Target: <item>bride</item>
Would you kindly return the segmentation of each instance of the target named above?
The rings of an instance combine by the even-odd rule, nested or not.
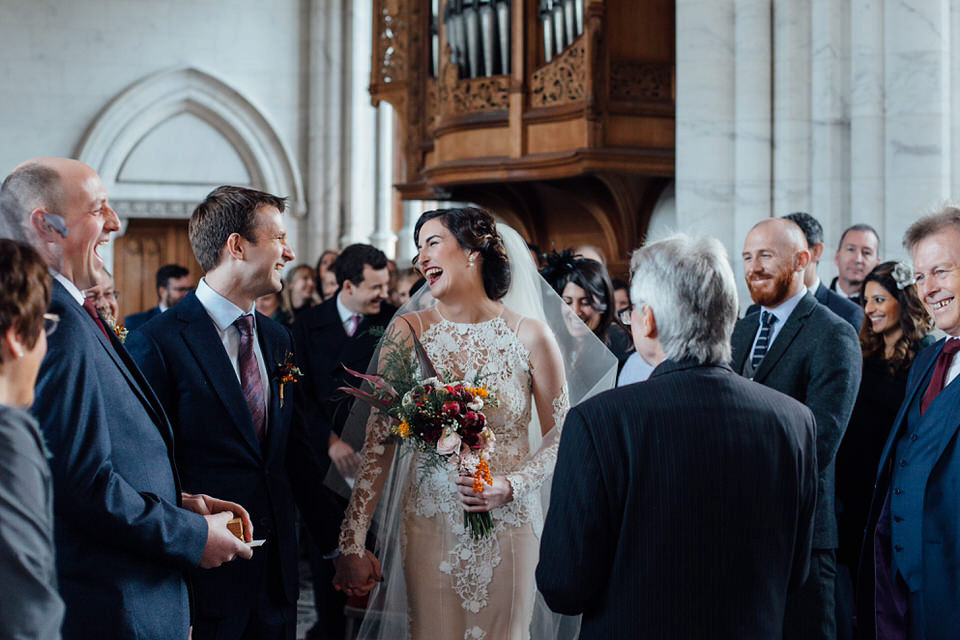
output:
[[[387,345],[411,345],[414,331],[438,370],[459,379],[469,379],[478,372],[498,401],[484,410],[497,442],[489,461],[494,483],[475,494],[473,477],[417,464],[416,455],[398,455],[394,445],[384,445],[390,419],[373,412],[366,424],[360,467],[342,526],[334,584],[349,595],[363,594],[375,587],[359,637],[499,639],[556,638],[562,625],[538,599],[534,577],[546,501],[563,421],[570,404],[612,385],[617,360],[588,332],[581,331],[560,298],[550,295],[520,237],[480,209],[469,207],[425,212],[418,221],[413,235],[419,252],[415,262],[430,288],[404,305],[389,328]],[[489,537],[475,538],[464,524],[464,512],[491,512],[495,530]],[[377,521],[377,554],[387,571],[382,583],[378,559],[364,548],[372,518]],[[577,376],[567,378],[576,360]]]

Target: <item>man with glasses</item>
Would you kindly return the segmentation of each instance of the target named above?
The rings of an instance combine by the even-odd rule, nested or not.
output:
[[[125,327],[129,330],[134,330],[178,303],[194,288],[187,268],[176,264],[169,264],[161,267],[156,274],[156,289],[158,300],[158,306],[145,311],[129,315],[124,320]]]
[[[881,456],[860,563],[858,603],[858,624],[861,638],[955,638],[960,627],[960,609],[956,606],[960,578],[960,450],[956,447],[960,422],[960,360],[953,355],[960,350],[960,212],[960,208],[949,204],[938,212],[920,219],[905,231],[904,246],[912,255],[918,294],[933,316],[936,327],[948,335],[919,353],[914,360],[907,381],[906,394]]]
[[[31,241],[50,268],[54,281],[49,313],[59,316],[60,322],[40,366],[33,409],[49,451],[54,494],[53,506],[58,588],[67,608],[61,637],[181,640],[189,633],[190,607],[184,570],[191,567],[215,567],[238,556],[250,558],[253,551],[229,531],[226,524],[236,515],[251,524],[244,508],[206,496],[182,494],[174,461],[171,426],[157,398],[116,336],[106,328],[92,301],[80,292],[96,285],[103,263],[97,251],[120,226],[98,174],[80,161],[43,157],[17,166],[0,186],[0,226]]]

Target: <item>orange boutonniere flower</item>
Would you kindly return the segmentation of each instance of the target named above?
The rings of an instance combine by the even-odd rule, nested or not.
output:
[[[274,373],[279,382],[279,393],[280,407],[282,408],[284,404],[285,389],[285,385],[289,383],[296,383],[303,375],[299,368],[294,364],[292,352],[288,351],[284,359],[276,365],[276,369]]]

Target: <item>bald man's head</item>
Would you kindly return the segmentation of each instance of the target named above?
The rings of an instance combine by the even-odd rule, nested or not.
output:
[[[50,267],[61,273],[82,290],[95,285],[97,274],[104,265],[98,253],[100,246],[108,240],[111,232],[119,229],[119,221],[115,213],[109,206],[105,189],[100,178],[92,168],[76,160],[64,158],[36,158],[20,164],[7,177],[0,188],[0,219],[11,235],[31,242],[40,252]]]
[[[747,285],[754,302],[769,309],[775,307],[802,291],[804,271],[810,259],[806,239],[800,227],[791,221],[778,218],[769,218],[757,223],[746,236],[742,255]]]

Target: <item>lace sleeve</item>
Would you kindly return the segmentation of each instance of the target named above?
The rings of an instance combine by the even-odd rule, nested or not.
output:
[[[552,400],[552,414],[549,428],[538,448],[523,460],[514,471],[507,473],[506,476],[513,489],[513,499],[518,500],[530,492],[539,489],[546,479],[552,476],[556,462],[561,430],[563,422],[569,409],[569,402],[565,385],[558,396]],[[540,421],[546,424],[546,419]]]
[[[364,442],[360,452],[361,462],[341,527],[338,547],[341,554],[364,555],[366,536],[376,504],[385,482],[394,446],[382,444],[386,438],[390,419],[374,410],[370,416]]]

